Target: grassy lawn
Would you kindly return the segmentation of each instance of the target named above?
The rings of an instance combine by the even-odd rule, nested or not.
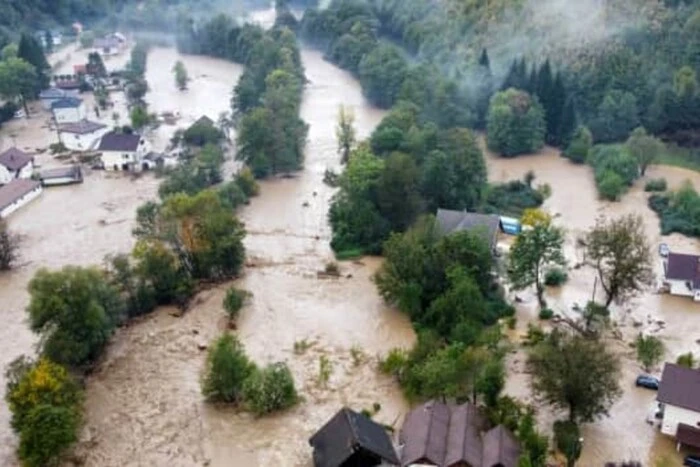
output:
[[[656,162],[656,164],[661,164],[679,167],[697,171],[700,171],[700,150],[696,149],[684,148],[672,145],[667,146],[667,152],[661,155]]]

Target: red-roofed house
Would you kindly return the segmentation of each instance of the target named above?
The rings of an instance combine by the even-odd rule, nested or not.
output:
[[[693,297],[694,301],[700,301],[700,255],[669,253],[667,260],[664,265],[665,273],[664,285],[668,288],[670,294]]]

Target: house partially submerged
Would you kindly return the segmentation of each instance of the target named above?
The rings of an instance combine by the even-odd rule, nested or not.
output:
[[[79,121],[60,124],[58,130],[61,142],[70,150],[83,151],[93,149],[98,143],[102,136],[109,131],[108,127],[103,124],[85,119]]]
[[[143,159],[147,152],[145,140],[138,134],[119,133],[115,132],[110,132],[103,135],[97,148],[102,154],[101,158],[104,168],[108,170],[138,171],[149,168],[143,163]]]
[[[4,185],[16,179],[29,179],[32,175],[34,166],[33,164],[34,158],[28,154],[15,147],[13,147],[1,153],[0,154],[0,185]]]
[[[459,211],[442,209],[438,209],[436,216],[437,227],[442,235],[448,235],[460,231],[481,231],[493,251],[495,251],[500,225],[500,219],[498,215],[490,214],[471,213],[466,211]]]
[[[475,405],[468,403],[457,405],[446,404],[435,401],[430,401],[412,410],[407,416],[401,430],[399,440],[402,466],[474,467],[517,467],[521,450],[518,442],[512,433],[501,425],[489,428],[487,420]]]
[[[43,190],[42,185],[38,181],[25,179],[16,179],[5,185],[0,188],[0,218],[5,218],[40,195]]]
[[[399,460],[389,437],[383,427],[365,416],[347,408],[343,408],[309,439],[309,444],[314,448],[313,457],[315,467],[368,467],[381,465],[388,466],[399,466]]]
[[[51,106],[54,118],[57,124],[76,122],[86,119],[87,115],[86,108],[82,99],[74,97],[67,97],[65,98],[54,101]]]
[[[664,368],[657,395],[657,400],[660,404],[662,414],[661,433],[675,437],[678,450],[682,444],[700,450],[700,370],[692,369],[669,363],[665,363]]]
[[[83,176],[81,166],[77,164],[76,165],[40,170],[35,178],[40,181],[43,186],[54,186],[71,184],[83,182]]]
[[[77,92],[73,91],[69,91],[61,89],[55,87],[51,87],[44,90],[40,92],[39,96],[42,106],[45,110],[51,110],[53,103],[59,100],[70,97],[77,97]]]
[[[700,302],[700,255],[673,253],[669,253],[664,264],[664,285],[672,295],[676,295],[692,297],[694,301]]]

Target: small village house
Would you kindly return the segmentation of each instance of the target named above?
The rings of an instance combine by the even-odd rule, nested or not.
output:
[[[70,97],[77,97],[78,93],[74,91],[65,90],[53,87],[40,91],[42,92],[38,95],[44,109],[50,111],[54,102]]]
[[[473,467],[517,467],[521,451],[518,441],[512,433],[502,425],[490,427],[486,418],[479,408],[470,403],[455,405],[430,401],[413,409],[406,417],[400,432],[399,445],[402,466]]]
[[[5,185],[16,179],[29,179],[32,175],[34,167],[34,158],[13,146],[12,148],[0,153],[0,185]]]
[[[700,449],[700,370],[688,368],[666,362],[662,375],[656,400],[660,403],[662,413],[661,432],[676,439],[678,449],[683,445]]]
[[[49,186],[55,186],[79,183],[83,183],[83,175],[81,166],[78,164],[66,166],[40,170],[35,177],[44,187]]]
[[[347,408],[343,408],[309,439],[309,443],[313,448],[313,459],[315,467],[344,467],[399,466],[399,460],[386,430],[380,425],[365,416]]]
[[[93,46],[94,51],[104,56],[118,55],[126,48],[126,37],[119,33],[113,33],[101,38],[95,39]]]
[[[438,209],[436,217],[437,227],[441,235],[448,235],[460,231],[478,231],[482,232],[492,251],[496,252],[496,247],[500,225],[500,219],[498,215],[492,214],[487,214],[471,213],[466,211],[459,211],[442,209]]]
[[[694,301],[700,302],[700,255],[673,253],[669,253],[664,264],[664,285],[670,294],[683,296],[692,297]]]
[[[138,171],[149,168],[143,166],[143,159],[147,153],[147,146],[145,141],[139,134],[118,133],[113,131],[103,135],[97,148],[102,154],[101,158],[103,165],[106,170],[111,170]]]
[[[43,189],[40,182],[28,179],[16,179],[7,184],[0,187],[0,218],[6,218],[18,209],[36,198],[42,193]]]
[[[94,149],[103,135],[107,133],[109,129],[106,125],[88,120],[82,120],[77,122],[64,123],[59,125],[59,135],[61,141],[69,150],[82,151]]]
[[[52,107],[53,116],[57,124],[69,123],[74,122],[78,122],[87,118],[87,112],[83,100],[75,97],[67,97],[53,102]]]

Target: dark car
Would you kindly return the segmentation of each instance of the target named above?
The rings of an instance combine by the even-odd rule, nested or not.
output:
[[[646,375],[639,375],[636,380],[636,387],[642,387],[655,390],[658,390],[659,386],[659,382],[658,378],[652,376]]]
[[[694,455],[689,455],[685,457],[683,465],[685,466],[692,467],[700,467],[700,456]]]

